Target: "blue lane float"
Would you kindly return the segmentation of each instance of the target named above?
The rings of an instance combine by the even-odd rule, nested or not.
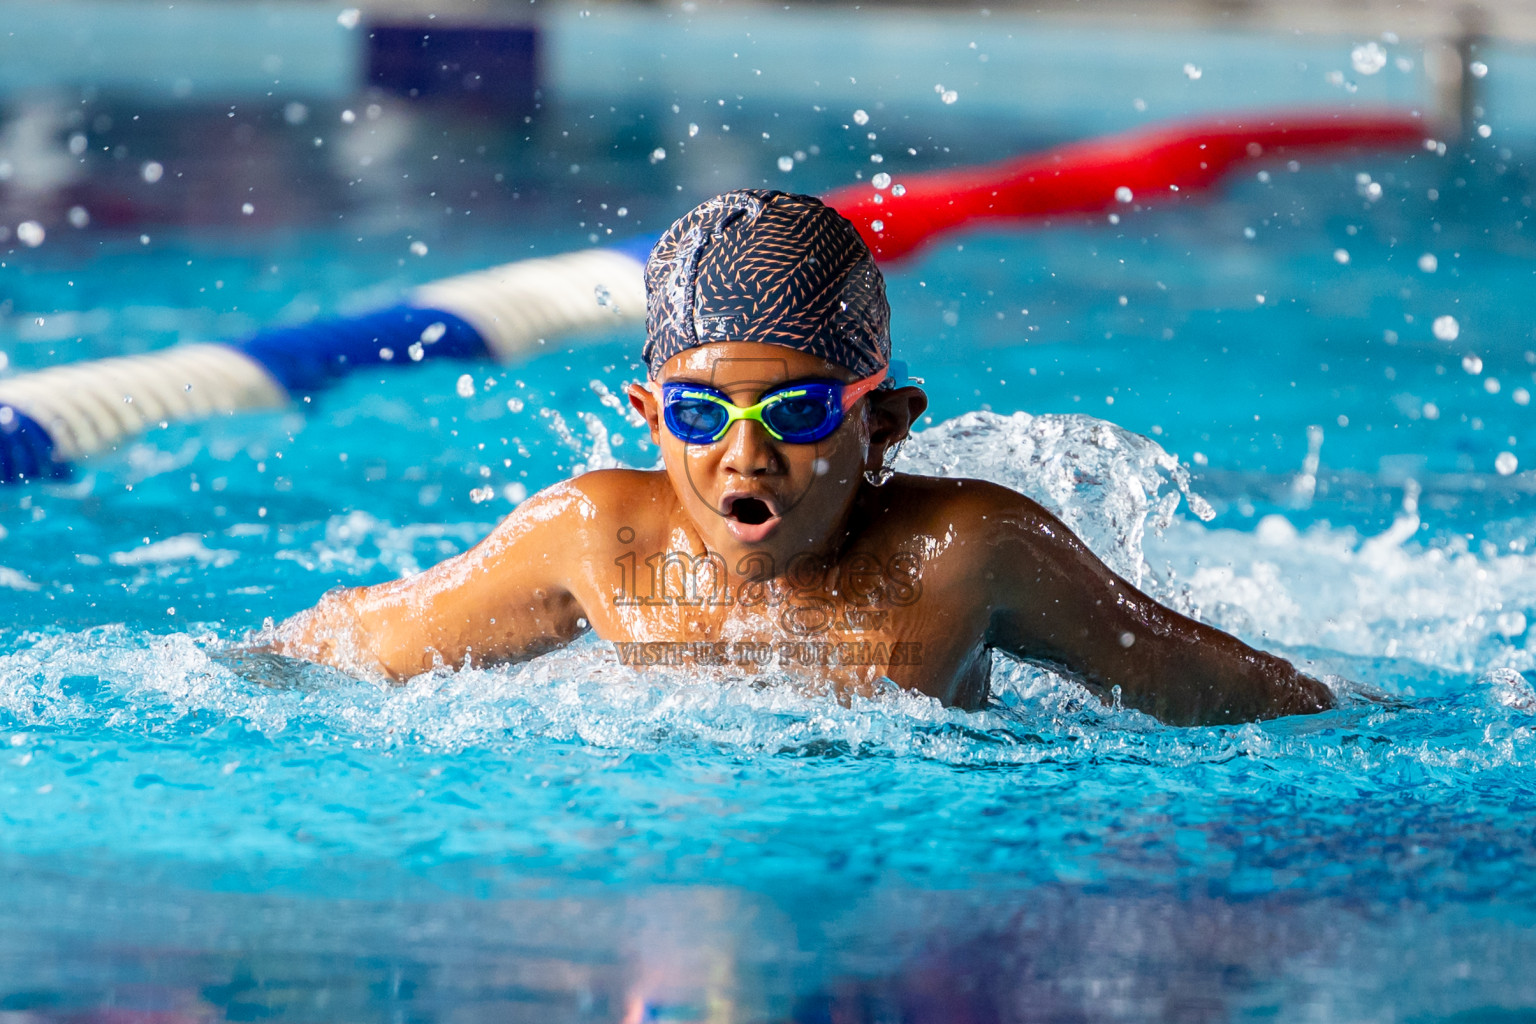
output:
[[[595,249],[508,264],[419,286],[399,305],[355,317],[331,319],[264,331],[238,342],[181,344],[161,351],[54,367],[0,381],[0,484],[66,478],[74,461],[112,448],[145,430],[174,422],[283,406],[293,400],[322,392],[358,370],[446,359],[516,361],[544,343],[599,328],[644,321],[643,261],[652,242],[639,240],[619,248]]]

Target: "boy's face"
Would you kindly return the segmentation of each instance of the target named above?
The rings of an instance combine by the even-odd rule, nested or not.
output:
[[[747,553],[767,554],[781,570],[796,554],[823,552],[841,531],[870,455],[870,436],[862,410],[869,397],[860,399],[832,434],[815,443],[798,444],[775,441],[760,422],[745,420],[733,422],[723,437],[710,444],[688,444],[672,435],[662,420],[660,399],[652,392],[636,385],[630,391],[631,401],[647,420],[678,498],[710,549],[723,555],[733,570]],[[852,372],[796,349],[763,343],[723,342],[694,347],[679,353],[664,363],[656,383],[675,381],[710,386],[743,408],[757,403],[765,393],[794,382],[809,380],[853,381]]]

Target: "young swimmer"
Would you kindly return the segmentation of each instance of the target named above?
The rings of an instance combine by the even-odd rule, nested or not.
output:
[[[709,200],[684,216],[659,241],[646,264],[648,380],[627,392],[662,452],[663,470],[599,470],[548,488],[524,502],[475,548],[407,580],[335,591],[279,628],[275,650],[365,675],[404,679],[437,666],[527,660],[591,629],[631,664],[720,664],[802,673],[840,693],[870,692],[884,678],[966,709],[987,703],[992,650],[1065,670],[1093,691],[1176,724],[1220,723],[1320,711],[1335,705],[1330,690],[1291,665],[1159,604],[1110,571],[1064,525],[1030,498],[988,482],[889,474],[884,463],[927,406],[925,393],[894,378],[883,278],[852,224],[814,198],[765,190],[738,190]]]

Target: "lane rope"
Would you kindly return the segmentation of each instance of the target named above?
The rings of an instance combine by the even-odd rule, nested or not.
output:
[[[73,461],[112,448],[158,424],[272,408],[324,390],[359,369],[443,359],[517,361],[545,344],[644,320],[643,264],[653,239],[637,239],[624,245],[524,260],[419,286],[398,305],[359,316],[266,330],[232,343],[184,343],[158,352],[81,362],[0,379],[0,483],[66,478]],[[883,264],[910,257],[940,236],[967,225],[1021,222],[1178,200],[1208,188],[1238,164],[1306,152],[1419,146],[1426,126],[1413,114],[1342,112],[1223,118],[1166,126],[1071,144],[984,166],[912,175],[901,182],[852,186],[829,193],[825,201],[851,219]]]
[[[959,227],[991,223],[1015,224],[1057,216],[1094,213],[1187,200],[1210,187],[1239,164],[1344,149],[1418,148],[1427,136],[1426,126],[1417,115],[1392,111],[1374,113],[1347,111],[1332,113],[1309,112],[1228,117],[1156,127],[1069,144],[991,164],[913,176],[878,189],[866,184],[841,188],[825,199],[853,222],[881,262],[910,257],[930,242]]]

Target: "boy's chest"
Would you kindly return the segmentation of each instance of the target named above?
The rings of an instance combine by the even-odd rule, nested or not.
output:
[[[750,671],[769,669],[812,675],[857,690],[867,689],[883,677],[953,704],[971,706],[984,702],[989,661],[985,648],[985,609],[973,608],[965,594],[953,593],[899,567],[882,573],[846,572],[822,578],[718,586],[681,573],[649,579],[640,574],[640,586],[618,587],[585,604],[596,634],[615,643],[621,661],[639,665],[716,665]]]

